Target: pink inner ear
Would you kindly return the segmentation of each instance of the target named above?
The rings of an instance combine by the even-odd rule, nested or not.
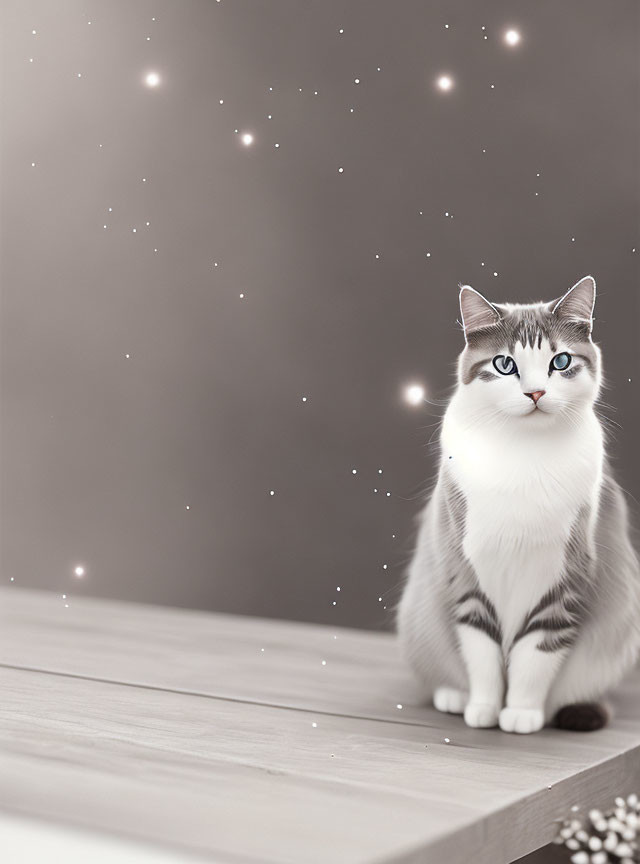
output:
[[[460,305],[464,328],[466,333],[495,324],[500,320],[500,316],[495,307],[481,295],[473,289],[468,286],[464,286],[461,291],[460,298]]]

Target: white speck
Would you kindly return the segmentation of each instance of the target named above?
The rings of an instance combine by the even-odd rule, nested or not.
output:
[[[339,167],[338,169],[338,173],[343,173],[344,170],[343,167]]]
[[[264,647],[263,647],[260,649],[262,654],[263,652],[264,654],[265,650]]]
[[[29,62],[32,63],[34,62],[34,59],[33,58],[29,58]]]
[[[322,660],[321,663],[321,665],[326,666],[326,660]]]
[[[431,253],[429,252],[427,252],[426,255],[427,258],[431,257]]]
[[[383,469],[381,468],[379,469],[378,470],[378,474],[382,474],[383,473]]]
[[[160,83],[160,77],[158,73],[154,72],[149,72],[145,77],[145,83],[147,87],[153,88],[157,87]]]
[[[437,85],[440,90],[446,92],[450,90],[453,86],[453,79],[448,75],[441,75],[437,80]]]
[[[446,23],[444,26],[445,29],[448,29],[449,27],[448,23],[447,25]]]
[[[215,267],[218,267],[218,263],[217,261],[213,263],[214,268]]]
[[[137,233],[137,229],[135,228],[133,228],[132,231],[132,233]]]
[[[419,405],[424,399],[425,395],[425,390],[423,386],[418,384],[411,384],[404,389],[404,397],[407,402],[412,405],[415,406]]]
[[[496,271],[494,271],[493,274],[494,277],[497,277],[498,276],[498,272]]]
[[[10,577],[10,581],[13,582],[15,581],[15,577]]]
[[[332,605],[335,606],[337,605],[337,603],[334,599],[334,601],[332,601]]]
[[[380,257],[379,253],[376,253],[375,256],[376,259],[379,259]]]
[[[355,77],[354,82],[356,85],[360,83],[360,79]]]
[[[142,180],[142,182],[146,182],[146,178],[143,177]]]
[[[269,494],[271,495],[269,496],[274,496],[275,494],[275,490],[270,490]]]
[[[82,74],[81,73],[77,73],[77,77],[80,78],[82,77]]]
[[[402,710],[403,707],[401,703],[398,703],[396,706],[397,709]]]
[[[382,597],[378,597],[378,602],[382,602]]]
[[[65,608],[69,608],[69,604],[65,604]]]
[[[128,354],[125,354],[125,358],[128,359],[130,359],[130,354],[126,353]]]
[[[240,299],[244,299],[245,296],[244,293],[240,293],[239,296]]]
[[[253,143],[254,139],[254,136],[250,133],[243,133],[242,136],[242,142],[245,146],[249,146]]]
[[[33,30],[32,31],[32,35],[36,35],[37,31],[35,29]]]
[[[62,597],[62,599],[67,599],[67,595],[65,594],[63,594]]]
[[[312,722],[312,728],[317,728],[317,722]]]
[[[275,143],[274,146],[277,150],[280,146],[280,144],[279,143]]]
[[[490,87],[491,89],[495,89],[495,85],[494,84],[490,84]]]
[[[339,586],[337,586],[336,589],[339,593],[341,591],[341,587]]]
[[[513,46],[517,45],[520,41],[521,37],[519,32],[515,29],[511,29],[506,32],[504,37],[505,41],[508,45]]]
[[[450,743],[450,739],[447,737],[444,738],[444,743],[448,744]]]
[[[81,565],[79,565],[74,568],[74,572],[77,577],[83,577],[85,574],[85,568]]]
[[[146,224],[147,228],[148,227],[150,226],[150,222],[147,221]]]
[[[383,569],[386,570],[388,569],[388,565],[387,564],[383,564]]]
[[[302,399],[303,402],[306,402],[307,401],[307,397],[305,396],[303,396]]]
[[[338,34],[342,34],[344,33],[344,29],[342,28],[340,28],[338,32],[340,33]]]
[[[185,509],[188,510],[190,510],[190,505],[186,505]]]
[[[355,475],[357,474],[357,469],[355,468],[352,469],[352,474]]]
[[[387,491],[386,494],[387,497],[390,497],[391,496],[391,492],[389,491]]]

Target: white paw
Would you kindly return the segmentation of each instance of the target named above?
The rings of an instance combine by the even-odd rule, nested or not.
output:
[[[544,711],[541,709],[513,708],[506,707],[500,712],[499,723],[501,729],[506,732],[514,732],[522,734],[527,734],[538,731],[544,726]]]
[[[444,687],[440,687],[435,690],[433,698],[434,707],[439,711],[447,713],[458,714],[463,714],[468,698],[468,693],[452,688]]]
[[[464,719],[466,724],[471,727],[482,728],[489,728],[498,725],[499,706],[487,703],[469,703],[464,712]]]

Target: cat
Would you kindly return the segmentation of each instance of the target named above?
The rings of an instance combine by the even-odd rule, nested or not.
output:
[[[638,559],[630,542],[626,502],[607,462],[603,429],[594,409],[601,385],[601,350],[592,340],[596,280],[587,275],[554,302],[529,304],[492,303],[468,285],[460,286],[460,309],[466,344],[458,360],[456,389],[448,405],[441,429],[439,474],[430,499],[420,518],[417,545],[397,612],[397,630],[402,650],[439,711],[461,714],[469,727],[500,727],[504,732],[533,733],[552,722],[559,727],[585,731],[602,727],[608,720],[607,708],[597,700],[634,665],[640,646],[640,576]]]

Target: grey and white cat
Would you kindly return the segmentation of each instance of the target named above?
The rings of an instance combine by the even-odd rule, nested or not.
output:
[[[506,732],[531,733],[553,720],[559,727],[588,730],[605,725],[607,714],[597,701],[635,662],[640,645],[640,577],[638,561],[629,539],[626,502],[607,464],[603,431],[594,408],[601,384],[601,354],[591,337],[596,288],[594,279],[587,275],[557,301],[527,305],[491,303],[468,285],[460,289],[460,306],[466,343],[458,362],[458,384],[444,416],[440,440],[441,460],[437,483],[421,519],[417,546],[398,611],[398,633],[405,655],[426,686],[437,710],[462,714],[469,727],[499,727]]]

